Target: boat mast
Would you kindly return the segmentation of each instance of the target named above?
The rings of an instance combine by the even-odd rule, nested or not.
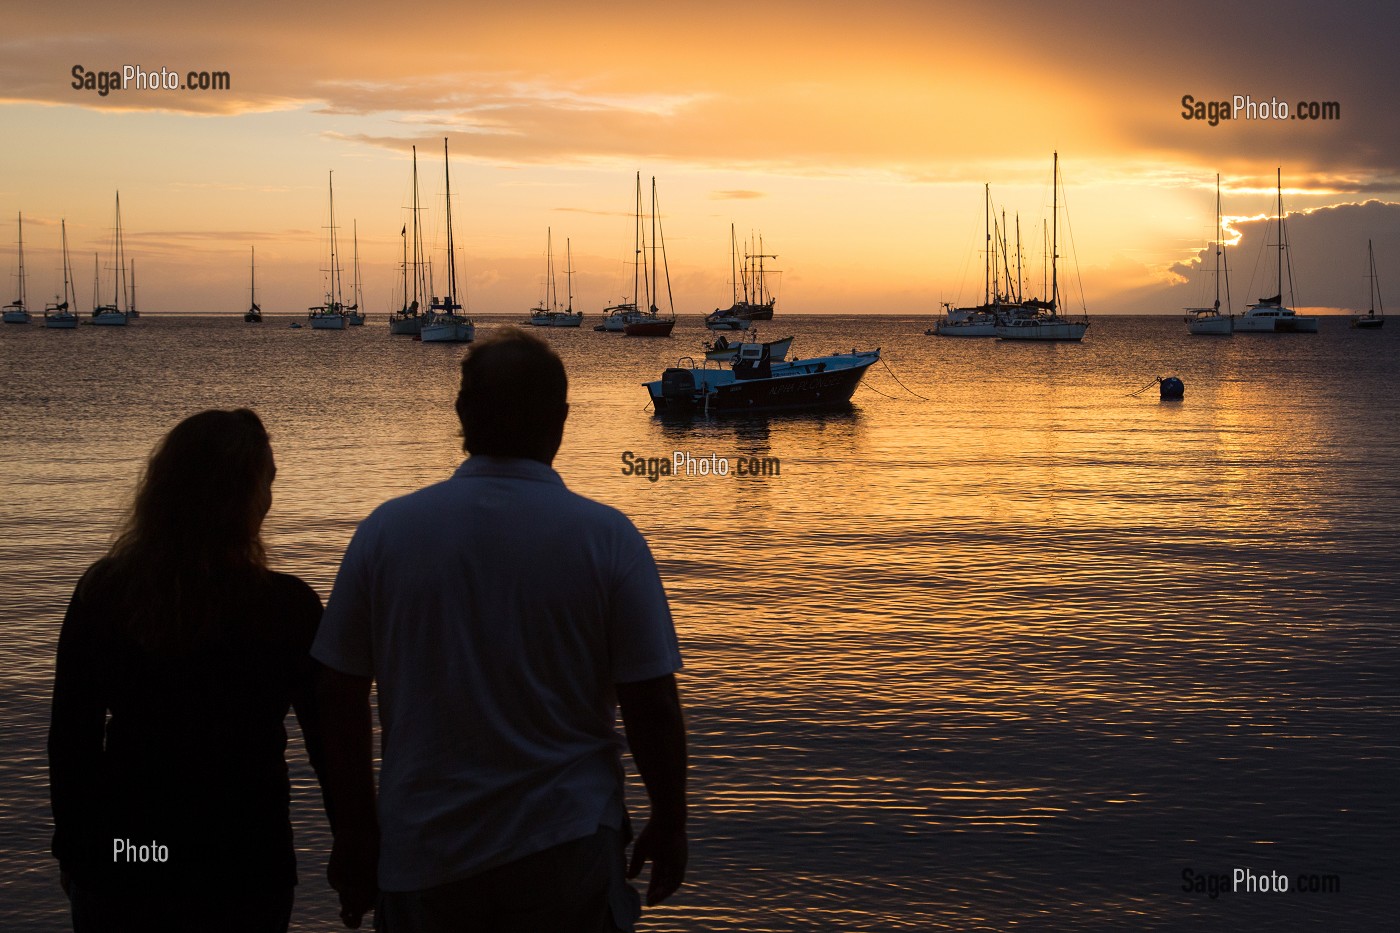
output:
[[[1279,244],[1277,293],[1279,297],[1278,301],[1282,304],[1282,279],[1284,259],[1283,220],[1283,209],[1281,193],[1281,166],[1277,170],[1278,229]]]
[[[566,237],[566,286],[568,297],[568,304],[566,313],[572,314],[572,277],[573,273],[571,265],[571,240]]]
[[[126,271],[122,238],[119,190],[116,194],[115,228],[116,248],[116,265],[114,287],[114,310],[124,310],[117,306],[125,303],[127,298],[125,277]]]
[[[633,310],[639,310],[640,305],[639,278],[641,272],[643,257],[641,241],[642,219],[640,184],[640,173],[638,170],[636,177],[635,211],[634,218],[634,286],[632,292],[632,298]]]
[[[409,301],[408,282],[408,259],[407,255],[408,245],[407,233],[406,228],[401,230],[402,250],[401,272],[402,276],[402,313],[407,313]]]
[[[135,262],[133,257],[130,264],[130,274],[129,291],[130,295],[129,306],[129,310],[134,312],[137,308],[136,303],[136,291]]]
[[[19,294],[18,305],[23,309],[27,310],[26,296],[25,291],[25,277],[22,231],[22,212],[18,213],[18,242]]]
[[[731,222],[731,274],[732,296],[732,305],[738,305],[738,290],[739,286],[737,264],[737,241],[735,229],[735,225]]]
[[[99,289],[100,283],[99,260],[99,255],[97,251],[94,251],[94,278],[93,301],[93,306],[94,316],[100,309],[100,294]]]
[[[1053,159],[1052,182],[1052,238],[1051,261],[1051,314],[1057,313],[1058,305],[1057,265],[1058,255],[1058,184],[1058,152],[1055,150]]]
[[[1223,229],[1223,224],[1221,212],[1220,189],[1220,175],[1217,173],[1217,233],[1215,255],[1215,295],[1214,308],[1218,314],[1220,306],[1220,293],[1221,255],[1223,251],[1222,239]]]
[[[1368,238],[1368,246],[1371,286],[1371,303],[1370,316],[1375,317],[1378,305],[1380,309],[1380,316],[1384,317],[1383,302],[1380,295],[1378,278],[1375,265],[1372,241]]]
[[[412,148],[413,156],[413,262],[414,273],[413,292],[413,303],[410,307],[416,312],[420,302],[420,287],[422,283],[423,275],[421,237],[419,221],[419,197],[418,176],[416,162],[416,145]]]
[[[71,266],[66,235],[66,218],[61,223],[61,234],[63,253],[64,294],[63,311],[69,311]],[[72,300],[77,300],[73,294]]]
[[[992,290],[991,280],[993,261],[991,253],[992,246],[991,227],[991,213],[989,185],[984,183],[984,305],[990,305]]]
[[[1017,278],[1016,285],[1015,302],[1019,304],[1022,300],[1023,288],[1022,253],[1019,219],[1019,212],[1016,216],[1017,267]]]
[[[357,310],[360,303],[361,291],[359,276],[358,243],[357,232],[357,219],[352,222],[353,251],[352,272],[352,303],[351,310]]]
[[[557,310],[557,291],[552,260],[552,228],[547,226],[546,296],[547,309],[551,312]]]
[[[447,297],[447,313],[453,313],[460,306],[456,298],[457,285],[451,213],[450,192],[450,165],[448,155],[448,140],[445,136],[444,144],[447,226],[448,272],[450,291]]]
[[[255,246],[250,246],[250,310],[257,310],[255,295]]]
[[[339,282],[336,249],[335,225],[333,195],[333,170],[328,173],[330,216],[330,286],[327,304],[327,310],[333,310],[338,313],[342,310],[342,297]]]
[[[656,251],[657,246],[656,227],[657,217],[656,184],[654,175],[651,180],[652,194],[652,205],[651,224],[652,228],[651,287],[649,306],[650,313],[654,314],[659,310],[657,304],[658,297],[657,286]]]

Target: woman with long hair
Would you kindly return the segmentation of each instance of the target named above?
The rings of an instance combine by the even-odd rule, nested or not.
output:
[[[207,410],[183,420],[156,447],[141,478],[132,508],[109,553],[87,570],[75,589],[60,631],[48,749],[56,854],[71,903],[75,933],[238,930],[242,933],[287,930],[296,877],[285,756],[287,711],[294,707],[313,762],[319,772],[319,731],[309,650],[322,611],[319,596],[298,578],[268,570],[260,529],[271,504],[275,465],[267,433],[255,412]]]

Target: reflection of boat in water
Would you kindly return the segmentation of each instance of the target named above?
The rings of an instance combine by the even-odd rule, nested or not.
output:
[[[1215,264],[1215,299],[1212,307],[1188,308],[1185,320],[1189,333],[1195,335],[1231,335],[1233,331],[1233,315],[1230,310],[1228,280],[1228,264],[1224,253],[1223,224],[1220,197],[1220,177],[1217,173],[1216,193],[1217,223],[1214,246]],[[1226,314],[1220,314],[1222,265],[1225,277]]]
[[[748,335],[754,339],[731,342],[722,334],[705,346],[705,357],[707,361],[728,362],[736,358],[743,347],[757,345],[768,348],[772,360],[778,362],[784,361],[794,339],[790,336],[774,341],[760,343],[756,339],[756,331]]]
[[[716,309],[705,317],[705,326],[712,330],[743,330],[751,321],[772,320],[776,299],[767,288],[765,277],[767,271],[763,260],[777,258],[776,254],[764,254],[761,238],[758,243],[757,252],[751,254],[746,243],[742,271],[738,262],[738,246],[734,229],[731,223],[732,305],[726,309]]]
[[[666,369],[659,380],[644,384],[657,411],[708,411],[725,412],[793,408],[831,407],[847,404],[869,366],[880,359],[880,350],[843,353],[809,359],[775,362],[769,345],[742,344],[739,354],[728,366],[714,367],[679,366]]]
[[[1352,328],[1367,329],[1377,329],[1382,327],[1384,323],[1383,301],[1381,299],[1373,251],[1372,241],[1368,241],[1370,292],[1370,309],[1367,314],[1352,316],[1351,323]],[[1380,311],[1379,316],[1377,312],[1378,307]]]
[[[1060,178],[1058,172],[1058,152],[1054,156],[1052,178],[1052,200],[1051,277],[1050,297],[1048,301],[1026,301],[1017,307],[1014,314],[996,325],[996,336],[1002,340],[1077,341],[1082,339],[1089,325],[1088,320],[1074,321],[1059,315],[1060,297],[1057,272],[1058,250],[1058,192],[1060,188]]]
[[[1293,309],[1283,304],[1283,276],[1286,262],[1284,254],[1287,246],[1281,189],[1281,169],[1279,169],[1277,182],[1278,198],[1277,232],[1278,236],[1277,291],[1275,296],[1260,299],[1234,322],[1234,332],[1239,333],[1315,333],[1319,330],[1317,317],[1297,315]],[[1292,289],[1291,263],[1287,263],[1291,295]]]

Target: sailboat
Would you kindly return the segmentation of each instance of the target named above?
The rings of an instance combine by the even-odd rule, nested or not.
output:
[[[1381,299],[1372,243],[1368,238],[1369,271],[1371,307],[1367,314],[1353,316],[1351,322],[1352,328],[1367,329],[1377,329],[1383,327],[1384,321],[1383,303]],[[1380,314],[1376,314],[1379,307]]]
[[[46,305],[44,315],[44,327],[52,329],[75,329],[78,324],[78,317],[69,307],[74,298],[71,280],[71,268],[66,233],[66,220],[61,220],[64,288],[61,302],[56,295],[54,303]]]
[[[748,328],[748,322],[760,320],[772,320],[776,299],[766,288],[764,259],[777,259],[776,254],[764,254],[761,237],[758,242],[758,253],[749,253],[746,248],[741,273],[738,264],[738,246],[734,228],[731,223],[731,268],[733,293],[731,306],[726,309],[716,309],[705,317],[706,328],[713,330],[742,330]]]
[[[135,262],[133,258],[130,262],[129,289],[128,314],[129,320],[134,320],[140,317],[137,309],[136,294]]]
[[[122,233],[119,191],[116,195],[114,251],[114,272],[115,282],[113,303],[109,305],[98,305],[98,283],[95,271],[93,324],[107,326],[124,326],[128,324],[130,317],[126,309],[119,306],[127,301],[128,295],[125,279],[126,269]]]
[[[1228,280],[1228,264],[1224,253],[1223,222],[1220,197],[1220,177],[1218,173],[1216,186],[1217,226],[1214,245],[1215,263],[1215,299],[1212,307],[1188,308],[1185,320],[1189,333],[1195,335],[1232,335],[1234,318],[1230,308]],[[1226,314],[1220,314],[1221,277],[1223,267],[1225,277]]]
[[[430,304],[429,313],[421,328],[420,339],[424,342],[471,342],[475,335],[474,322],[460,313],[463,307],[457,299],[458,292],[451,212],[450,177],[450,162],[448,156],[448,140],[444,137],[444,152],[446,199],[446,214],[448,277],[449,291],[441,298],[434,296]]]
[[[624,324],[624,335],[629,336],[665,337],[670,335],[675,325],[674,307],[670,295],[669,271],[660,224],[656,183],[654,175],[652,181],[652,240],[651,244],[650,283],[645,283],[645,239],[642,240],[643,263],[634,270],[634,299],[637,294],[637,273],[642,272],[643,284],[647,284],[648,307],[646,311],[634,310]],[[668,302],[671,306],[671,315],[669,319],[659,317],[658,271],[664,267],[668,292]],[[659,265],[656,254],[659,246],[661,253]]]
[[[1007,293],[1002,292],[998,266],[998,242],[1004,246],[999,227],[995,236],[989,185],[984,185],[984,257],[984,302],[978,306],[953,308],[950,303],[944,303],[944,315],[927,334],[950,337],[997,337],[997,325],[1011,319],[1021,312],[1034,314],[1036,308],[1024,306],[1017,296],[1013,297],[1008,264],[1007,269]],[[1018,279],[1020,262],[1019,219],[1017,223]]]
[[[552,230],[547,229],[547,253],[545,283],[545,294],[539,305],[532,309],[528,322],[531,326],[558,327],[580,327],[583,317],[582,311],[575,313],[572,308],[571,275],[571,268],[566,271],[566,278],[569,282],[567,307],[562,309],[557,300],[557,289],[555,281],[552,248]],[[571,266],[571,255],[568,261]]]
[[[244,323],[262,323],[262,310],[256,301],[255,282],[255,247],[250,246],[250,307],[243,317]]]
[[[412,148],[413,158],[413,228],[412,232],[413,256],[411,266],[408,255],[408,228],[406,224],[401,231],[403,242],[403,306],[389,317],[389,331],[391,335],[420,335],[424,317],[420,312],[420,297],[426,294],[423,279],[423,253],[419,219],[419,200],[416,158],[416,145]],[[411,301],[409,281],[410,269],[412,273]]]
[[[602,309],[602,322],[594,327],[594,331],[623,333],[628,322],[638,314],[637,296],[638,282],[637,270],[643,261],[642,220],[642,206],[640,180],[640,171],[636,176],[634,218],[634,282],[630,300]]]
[[[3,307],[3,323],[26,324],[31,323],[31,315],[27,307],[25,291],[25,276],[22,231],[22,212],[18,216],[19,231],[18,238],[18,263],[19,297]]]
[[[1017,307],[1014,314],[996,324],[996,335],[1003,340],[1078,341],[1082,339],[1090,323],[1086,320],[1074,321],[1061,316],[1058,311],[1060,300],[1057,269],[1058,251],[1058,194],[1061,184],[1058,169],[1058,153],[1054,152],[1052,186],[1051,288],[1049,301],[1026,301]]]
[[[1319,330],[1317,318],[1312,316],[1300,316],[1282,302],[1286,244],[1280,168],[1277,174],[1278,205],[1277,228],[1278,239],[1277,292],[1275,296],[1260,299],[1234,322],[1234,332],[1239,333],[1315,333]],[[1288,263],[1290,294],[1292,290],[1291,263]]]
[[[352,303],[345,308],[345,316],[348,326],[363,326],[365,322],[365,314],[359,310],[362,300],[362,292],[360,278],[360,266],[358,256],[357,219],[353,224],[352,239],[353,243],[352,278]]]
[[[341,287],[341,279],[336,250],[336,231],[333,194],[333,170],[329,174],[329,197],[330,213],[329,236],[330,266],[328,272],[327,296],[323,305],[308,307],[308,318],[313,329],[342,330],[346,327],[346,318]]]

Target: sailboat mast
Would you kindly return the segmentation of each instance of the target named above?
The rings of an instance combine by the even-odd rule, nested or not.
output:
[[[571,240],[566,237],[566,285],[568,296],[568,304],[566,313],[572,313],[572,277],[573,273],[571,265]]]
[[[336,248],[335,223],[333,193],[333,170],[328,173],[330,216],[330,258],[331,262],[330,275],[330,293],[328,297],[328,305],[334,304],[338,312],[342,303],[342,297],[339,281]]]
[[[71,267],[66,236],[66,218],[61,223],[61,236],[63,252],[64,298],[64,310],[68,310],[70,299],[70,287]],[[77,300],[73,295],[72,300]]]
[[[1018,304],[1022,301],[1023,287],[1022,252],[1019,219],[1019,212],[1016,216],[1017,267],[1017,276],[1015,300]]]
[[[358,254],[357,219],[352,222],[353,252],[352,275],[352,300],[354,304],[354,309],[358,311],[361,295],[360,272]]]
[[[255,246],[250,246],[250,309],[256,308],[255,287]]]
[[[21,308],[27,309],[25,290],[25,275],[23,251],[22,226],[22,211],[18,215],[18,256],[19,278],[19,299],[18,303]]]
[[[125,279],[126,271],[122,238],[119,190],[116,195],[115,229],[116,249],[116,266],[114,284],[114,300],[113,305],[119,310],[125,310],[119,306],[126,302],[126,284]]]
[[[1283,224],[1283,209],[1281,191],[1281,166],[1277,170],[1278,229],[1279,250],[1278,265],[1278,278],[1277,285],[1280,304],[1282,301],[1282,281],[1284,257]]]
[[[732,305],[737,305],[738,301],[738,290],[739,284],[738,280],[737,259],[737,241],[734,223],[731,223],[731,274],[732,296]]]
[[[403,297],[403,311],[407,311],[409,302],[408,281],[408,242],[406,229],[401,230],[402,250],[402,260],[401,265]]]
[[[984,184],[984,305],[991,305],[992,288],[991,279],[993,262],[991,252],[992,247],[991,224],[991,213],[989,184]]]
[[[1058,154],[1055,150],[1053,159],[1052,182],[1052,212],[1051,287],[1051,313],[1057,313],[1058,307],[1057,265],[1058,255],[1058,178]]]
[[[418,177],[416,161],[416,146],[412,148],[413,156],[413,256],[414,275],[413,290],[413,307],[417,307],[420,300],[420,292],[423,276],[421,237],[419,222],[419,196]]]
[[[640,310],[639,279],[643,257],[640,238],[642,219],[641,210],[640,173],[638,170],[636,177],[635,211],[634,218],[634,286],[632,292],[632,302],[635,310]]]
[[[1221,211],[1220,188],[1220,175],[1217,173],[1217,230],[1215,254],[1215,295],[1214,308],[1218,312],[1220,305],[1220,261],[1223,248],[1223,223]]]
[[[452,226],[450,183],[450,164],[448,154],[448,140],[445,136],[444,143],[445,177],[447,225],[448,271],[449,286],[451,290],[447,296],[448,312],[455,313],[457,302],[457,283],[455,271],[455,257]]]
[[[129,311],[136,311],[136,289],[135,262],[133,257],[130,264],[129,299]]]
[[[658,310],[657,302],[658,298],[657,285],[656,252],[657,247],[656,226],[656,210],[657,202],[655,177],[653,176],[651,181],[652,193],[652,213],[651,217],[652,235],[652,254],[650,310],[654,313]]]

